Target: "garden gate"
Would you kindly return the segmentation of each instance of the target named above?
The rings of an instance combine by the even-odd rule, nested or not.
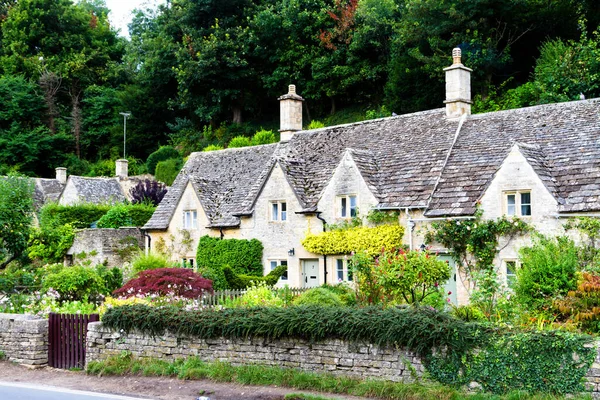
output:
[[[49,338],[48,365],[52,367],[65,369],[76,368],[83,368],[85,365],[85,350],[86,344],[87,326],[89,322],[99,321],[99,314],[86,315],[72,314],[62,314],[50,313],[49,318]]]

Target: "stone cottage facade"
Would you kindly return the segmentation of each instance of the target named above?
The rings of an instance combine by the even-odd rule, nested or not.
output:
[[[302,132],[302,100],[292,85],[288,94],[281,97],[281,141],[276,144],[192,154],[146,227],[152,246],[161,243],[178,249],[173,256],[194,262],[198,237],[205,235],[227,238],[257,238],[264,244],[263,265],[266,273],[275,265],[288,264],[287,279],[279,283],[297,287],[309,287],[348,279],[346,255],[324,257],[307,252],[300,244],[307,232],[321,232],[324,224],[336,223],[352,217],[358,212],[365,217],[371,209],[399,211],[399,222],[406,227],[404,242],[412,248],[420,247],[424,240],[422,228],[434,221],[445,218],[472,218],[479,204],[486,219],[512,214],[521,217],[543,233],[562,233],[563,219],[581,215],[600,215],[600,100],[587,100],[474,115],[470,113],[470,70],[461,64],[460,49],[454,49],[452,66],[446,69],[446,108]],[[503,280],[516,262],[518,249],[530,239],[524,238],[502,246],[495,263]],[[456,272],[448,284],[458,303],[467,302],[468,294]],[[189,239],[184,247],[176,245],[183,235]],[[443,255],[445,249],[435,248]]]

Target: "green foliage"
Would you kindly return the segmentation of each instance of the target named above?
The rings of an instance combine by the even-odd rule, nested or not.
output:
[[[117,228],[122,227],[133,226],[133,223],[128,213],[127,206],[123,205],[117,205],[112,207],[109,211],[98,220],[97,227],[100,228]]]
[[[342,306],[343,303],[339,296],[328,289],[319,287],[311,289],[303,293],[293,301],[293,304],[299,306],[305,305],[330,306]]]
[[[230,148],[238,148],[252,146],[252,142],[250,138],[243,136],[236,136],[230,141],[227,147]]]
[[[6,267],[12,260],[23,258],[26,254],[27,243],[30,235],[33,211],[33,181],[16,175],[8,175],[10,176],[0,178],[0,270]]]
[[[399,224],[399,217],[400,213],[398,211],[388,212],[374,209],[369,212],[367,216],[367,220],[371,223],[375,225],[388,224]]]
[[[402,309],[395,308],[367,307],[363,308],[304,306],[280,308],[274,307],[262,307],[249,309],[205,309],[197,311],[184,311],[173,308],[153,308],[141,305],[110,308],[101,319],[106,327],[127,332],[137,331],[154,336],[161,335],[166,331],[201,338],[250,338],[259,337],[269,339],[292,338],[304,339],[313,342],[328,339],[341,339],[350,341],[404,347],[421,355],[428,354],[434,348],[447,348],[449,354],[462,354],[482,343],[487,329],[479,325],[467,323],[452,317],[448,314],[427,308],[413,307]]]
[[[228,307],[238,308],[243,307],[247,308],[254,307],[279,307],[283,305],[283,300],[271,289],[273,288],[263,281],[259,281],[254,285],[250,286],[242,296],[227,302],[225,306]]]
[[[342,302],[344,306],[354,306],[357,304],[357,300],[356,291],[346,283],[343,282],[335,285],[323,284],[321,287],[335,294],[339,297]]]
[[[536,236],[532,247],[524,247],[520,249],[520,257],[523,267],[517,270],[517,280],[514,288],[516,296],[522,304],[531,309],[539,308],[549,304],[557,296],[566,295],[568,291],[576,289],[578,262],[577,250],[573,241],[567,237],[548,238],[541,236]]]
[[[146,163],[146,165],[148,172],[153,175],[156,175],[156,170],[158,162],[165,161],[171,159],[181,159],[181,155],[179,153],[174,147],[170,146],[163,146],[148,156]]]
[[[580,270],[597,273],[600,272],[600,249],[595,245],[600,237],[600,221],[598,218],[588,217],[582,217],[568,220],[564,226],[565,230],[577,230],[581,237],[581,244],[578,248],[579,266]]]
[[[356,251],[364,251],[373,256],[379,254],[382,249],[393,249],[401,246],[404,232],[404,227],[397,225],[384,225],[376,227],[358,227],[347,229],[330,231],[317,234],[308,233],[301,243],[307,251],[317,254],[333,255],[342,254],[349,254]]]
[[[210,145],[206,147],[201,151],[207,152],[212,151],[224,150],[223,149],[223,147],[219,145]]]
[[[111,160],[98,160],[98,161],[90,165],[89,173],[86,175],[94,177],[111,177],[115,176],[116,172],[116,166],[115,161]]]
[[[169,268],[174,267],[174,263],[165,255],[151,252],[147,254],[139,252],[137,256],[132,260],[132,264],[133,272],[137,274],[142,271],[153,269],[164,268]]]
[[[446,354],[437,352],[425,359],[425,365],[432,378],[444,384],[455,386],[462,386],[474,381],[482,385],[485,391],[502,394],[514,390],[522,390],[528,392],[544,392],[557,394],[578,393],[583,391],[583,378],[597,355],[594,347],[587,347],[591,339],[585,336],[564,332],[530,333],[513,333],[493,334],[486,342],[485,346],[462,353]]]
[[[88,228],[110,210],[111,206],[107,204],[99,204],[85,203],[65,206],[54,203],[47,203],[40,211],[39,219],[41,226],[54,226],[70,224],[76,229],[81,229]]]
[[[223,268],[228,265],[236,274],[257,275],[262,276],[263,271],[262,260],[263,245],[259,240],[255,239],[250,240],[228,239],[223,240],[206,235],[199,239],[196,259],[199,271],[208,278],[213,280],[213,286],[217,289],[226,288],[227,284],[223,275]]]
[[[94,268],[83,266],[73,266],[64,268],[58,272],[48,274],[43,281],[43,287],[45,291],[52,289],[56,290],[60,296],[60,301],[96,301],[101,294],[106,294],[106,288],[103,280]]]
[[[325,126],[325,124],[324,123],[317,120],[312,120],[306,129],[308,130],[324,128]]]
[[[28,257],[33,260],[38,259],[43,263],[55,263],[62,262],[67,252],[73,243],[75,235],[75,231],[72,225],[68,223],[64,225],[43,225],[39,228],[32,228],[28,243]]]
[[[274,134],[272,130],[266,130],[262,129],[264,130],[257,131],[254,135],[251,140],[251,144],[252,146],[268,144],[277,142]],[[229,146],[230,148],[231,146],[231,142]]]
[[[287,271],[287,266],[279,266],[274,269],[265,276],[255,276],[235,273],[233,269],[228,266],[222,268],[223,276],[228,289],[244,289],[259,283],[263,283],[268,286],[274,286],[285,272]]]
[[[183,165],[183,160],[174,158],[163,161],[158,162],[156,166],[156,171],[155,176],[157,180],[164,183],[168,186],[172,185]]]
[[[107,266],[100,264],[95,267],[97,273],[104,283],[104,293],[111,293],[122,286],[123,286],[123,273],[120,268],[116,267],[108,268]]]
[[[131,220],[132,226],[140,227],[145,225],[150,218],[153,214],[156,208],[154,205],[143,203],[138,204],[128,204],[124,206]]]
[[[462,305],[460,306],[452,307],[451,312],[452,315],[466,322],[470,322],[485,321],[486,317],[483,313],[477,306],[469,305]]]

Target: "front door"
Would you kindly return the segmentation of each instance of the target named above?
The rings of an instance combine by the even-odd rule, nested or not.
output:
[[[456,269],[455,262],[451,256],[447,255],[438,255],[439,259],[446,262],[450,267],[451,271],[450,278],[444,285],[444,298],[449,298],[452,305],[457,305],[457,280],[456,282],[457,277],[457,273]]]
[[[303,287],[310,288],[319,286],[319,261],[315,259],[316,260],[302,260],[302,277]]]

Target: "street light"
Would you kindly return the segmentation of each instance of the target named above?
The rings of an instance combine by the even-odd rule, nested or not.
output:
[[[123,115],[124,119],[124,144],[123,159],[126,159],[126,123],[127,117],[131,116],[131,112],[120,112],[120,115]]]

